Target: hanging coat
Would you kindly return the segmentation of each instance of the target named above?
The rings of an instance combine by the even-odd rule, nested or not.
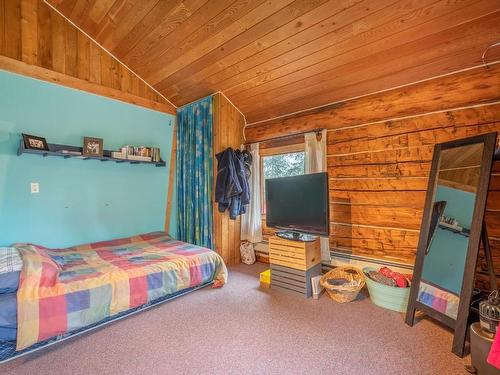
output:
[[[246,207],[250,200],[250,196],[247,169],[245,165],[249,161],[248,152],[234,151],[231,147],[216,155],[218,161],[215,194],[215,201],[218,202],[218,209],[220,213],[229,210],[230,219],[235,220],[240,215],[246,212]]]

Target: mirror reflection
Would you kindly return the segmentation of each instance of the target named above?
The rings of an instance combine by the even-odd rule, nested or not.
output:
[[[480,175],[480,167],[483,150],[483,143],[479,143],[460,147],[446,149],[441,152],[433,203],[427,247],[425,254],[418,296],[419,301],[456,320],[465,268],[469,238]]]

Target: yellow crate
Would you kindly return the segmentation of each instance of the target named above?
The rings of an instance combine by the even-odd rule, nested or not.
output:
[[[271,277],[271,270],[269,269],[260,273],[260,283],[261,287],[265,288],[269,288],[270,287]]]

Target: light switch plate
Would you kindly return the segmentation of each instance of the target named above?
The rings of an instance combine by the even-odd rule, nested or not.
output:
[[[39,183],[33,182],[35,183],[31,183],[31,193],[34,194],[39,193]]]

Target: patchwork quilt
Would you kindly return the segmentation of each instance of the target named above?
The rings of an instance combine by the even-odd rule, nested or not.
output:
[[[20,244],[16,246],[23,260],[17,303],[18,317],[17,350],[21,350],[43,340],[81,328],[122,312],[184,289],[215,281],[220,285],[227,281],[227,270],[222,258],[214,251],[172,239],[162,231],[128,238],[90,244],[64,249],[51,249],[29,244]]]

